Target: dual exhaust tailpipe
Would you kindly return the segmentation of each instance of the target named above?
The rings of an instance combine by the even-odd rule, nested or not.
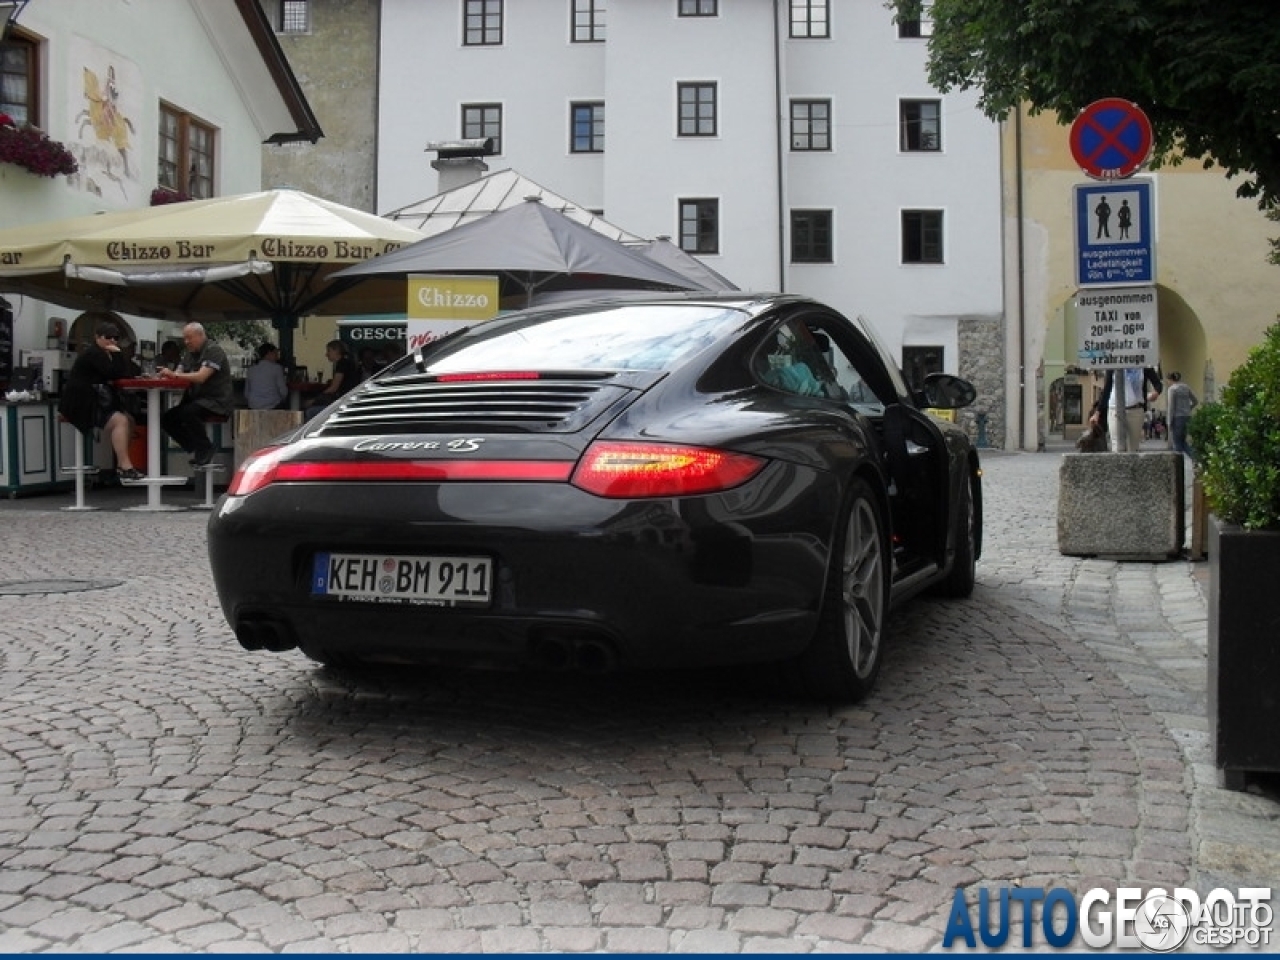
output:
[[[291,628],[287,623],[261,618],[241,618],[234,627],[237,640],[244,649],[251,651],[283,652],[294,648],[298,645]]]
[[[616,652],[609,642],[598,637],[588,636],[570,636],[551,634],[536,638],[531,644],[531,653],[534,663],[541,668],[552,670],[576,670],[589,673],[606,673],[616,668],[618,660]]]

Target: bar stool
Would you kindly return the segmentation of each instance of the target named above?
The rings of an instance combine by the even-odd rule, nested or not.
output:
[[[214,494],[214,475],[225,471],[225,466],[215,459],[206,464],[193,466],[193,473],[204,474],[204,501],[193,506],[193,509],[213,509],[215,505]],[[211,441],[216,451],[222,448],[221,425],[227,423],[229,418],[223,415],[206,412],[200,417],[202,422],[213,427]]]
[[[75,504],[61,509],[68,511],[90,511],[98,508],[86,504],[85,497],[85,477],[95,475],[99,472],[97,466],[85,464],[85,438],[76,429],[75,442],[74,464],[70,467],[62,467],[60,472],[74,474],[75,482]],[[58,418],[59,423],[70,423],[61,413]]]
[[[214,498],[214,474],[223,472],[226,468],[219,461],[213,460],[206,464],[193,466],[193,472],[203,474],[205,479],[204,486],[204,502],[192,505],[192,509],[213,509],[216,505]]]

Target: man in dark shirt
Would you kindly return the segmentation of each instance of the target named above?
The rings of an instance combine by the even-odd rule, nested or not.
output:
[[[234,409],[234,394],[229,362],[225,351],[216,343],[210,340],[201,324],[189,323],[183,329],[184,354],[178,368],[159,367],[158,375],[188,381],[189,385],[180,402],[161,415],[161,424],[166,434],[185,451],[192,454],[192,464],[207,465],[216,452],[204,426],[204,419],[210,415],[229,417]]]

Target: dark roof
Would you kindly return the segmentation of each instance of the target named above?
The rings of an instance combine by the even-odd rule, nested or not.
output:
[[[266,142],[277,143],[307,141],[314,143],[324,134],[289,63],[259,0],[234,0],[254,42],[282,97],[297,128],[291,131],[279,131],[269,136]]]

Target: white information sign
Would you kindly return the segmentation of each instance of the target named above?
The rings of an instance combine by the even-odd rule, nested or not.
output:
[[[1076,297],[1079,365],[1087,368],[1156,367],[1159,359],[1157,294],[1155,285],[1078,290]]]

